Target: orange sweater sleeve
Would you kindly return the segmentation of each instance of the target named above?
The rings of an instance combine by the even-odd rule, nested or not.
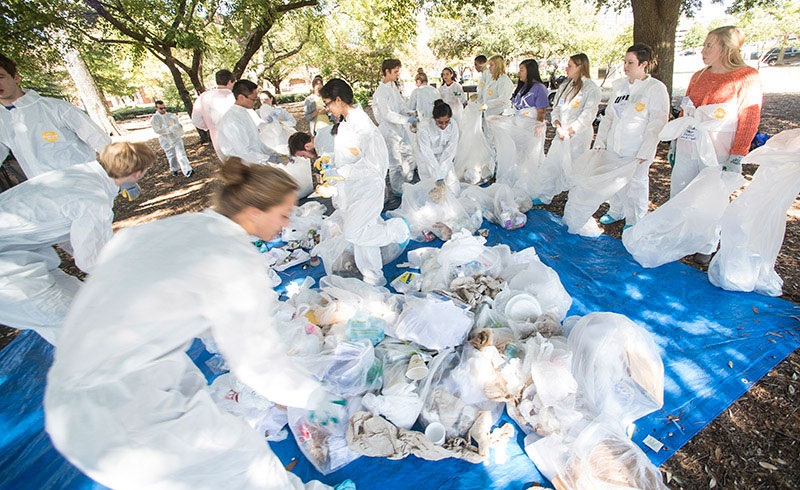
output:
[[[759,73],[754,69],[746,70],[745,75],[739,81],[739,88],[737,96],[738,102],[738,124],[731,153],[744,156],[748,154],[751,143],[759,128],[762,102],[762,88]]]

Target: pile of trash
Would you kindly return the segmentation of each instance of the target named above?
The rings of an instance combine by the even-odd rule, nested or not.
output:
[[[441,248],[419,248],[408,253],[409,270],[390,283],[395,292],[351,277],[325,276],[314,289],[310,280],[279,307],[278,318],[285,327],[285,341],[291,355],[325,384],[326,389],[347,400],[346,417],[333,424],[317,424],[306,410],[291,407],[284,411],[222,375],[211,388],[223,407],[240,415],[271,438],[282,437],[281,424],[286,423],[302,452],[322,474],[329,474],[363,455],[399,459],[411,455],[430,460],[457,458],[474,463],[485,461],[491,447],[503,447],[515,434],[513,423],[495,427],[505,410],[525,434],[526,453],[558,489],[586,489],[603,487],[665,489],[659,472],[625,433],[633,421],[663,406],[664,367],[654,342],[645,330],[621,315],[606,312],[566,318],[572,302],[555,271],[540,261],[533,247],[514,253],[505,244],[487,248],[485,239],[463,230],[454,233]],[[241,407],[245,399],[252,407]]]

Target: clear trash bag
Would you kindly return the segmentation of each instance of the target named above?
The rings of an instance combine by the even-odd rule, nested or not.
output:
[[[700,172],[685,189],[654,211],[648,214],[634,225],[623,232],[622,239],[624,246],[643,267],[656,267],[695,253],[711,254],[715,250],[719,239],[720,223],[732,192],[742,186],[745,182],[744,178],[732,172],[726,172],[718,168],[707,167]]]
[[[483,129],[483,114],[478,105],[474,103],[469,103],[463,112],[459,124],[460,134],[455,161],[455,171],[459,179],[470,184],[476,184],[486,181],[493,175],[495,166],[493,153]]]
[[[795,129],[782,132],[768,140],[766,144],[752,152],[743,159],[741,163],[755,163],[760,165],[752,180],[739,197],[728,206],[722,217],[720,247],[709,266],[708,276],[711,283],[726,290],[741,291],[752,291],[771,296],[781,296],[783,281],[774,269],[775,263],[784,238],[786,225],[786,214],[800,191],[800,130]]]
[[[362,395],[367,392],[380,389],[382,385],[383,366],[381,360],[376,358],[373,346],[369,340],[363,340],[356,342],[343,341],[338,343],[332,351],[320,353],[317,363],[324,365],[319,375],[331,392],[344,397],[349,397]]]
[[[663,407],[664,392],[664,368],[657,346],[648,332],[623,315],[605,312],[595,312],[582,317],[572,329],[569,335],[569,347],[573,353],[572,372],[578,383],[582,399],[594,414],[608,416],[625,427],[630,423]]]
[[[405,183],[403,187],[403,197],[401,207],[388,213],[390,217],[400,217],[405,218],[411,231],[411,239],[418,241],[429,241],[434,236],[444,241],[450,240],[453,232],[463,229],[467,229],[472,232],[478,230],[474,221],[463,207],[456,194],[450,187],[443,185],[432,179],[427,179],[414,184]]]
[[[487,127],[495,143],[497,167],[496,172],[496,181],[523,190],[530,195],[532,182],[544,158],[544,145],[546,130],[546,123],[536,120],[536,109],[530,111],[533,115],[500,116],[487,118]]]
[[[364,408],[359,397],[347,399],[346,416],[336,423],[330,423],[324,426],[309,419],[310,412],[306,410],[292,407],[288,408],[288,420],[290,429],[301,451],[320,473],[327,475],[360,457],[360,454],[354,452],[349,449],[346,438],[346,433],[348,422],[351,416]]]
[[[638,164],[637,157],[622,157],[609,150],[593,150],[584,152],[577,160],[567,179],[569,183],[569,195],[564,211],[564,221],[570,233],[593,237],[599,236],[601,231],[593,217],[594,212],[598,209],[601,204],[609,200],[631,180]]]
[[[425,296],[406,295],[404,308],[391,335],[404,340],[412,341],[426,348],[433,350],[439,350],[460,345],[464,342],[473,325],[474,317],[471,312],[458,306],[451,300],[447,300],[440,296],[429,295]]]
[[[210,396],[219,407],[242,419],[270,441],[280,441],[286,438],[288,434],[284,428],[288,421],[286,410],[278,407],[266,398],[258,394],[232,374],[228,373],[217,377],[209,387]]]

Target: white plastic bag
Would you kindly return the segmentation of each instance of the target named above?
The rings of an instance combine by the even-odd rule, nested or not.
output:
[[[532,199],[537,199],[545,204],[549,204],[552,200],[554,196],[568,189],[566,174],[572,170],[571,138],[560,140],[557,136],[553,140],[546,156],[531,180],[529,192]]]
[[[412,341],[431,350],[440,350],[462,344],[472,328],[474,317],[471,312],[458,306],[452,301],[445,300],[441,297],[430,295],[423,297],[407,295],[405,305],[394,330],[391,334],[399,339]]]
[[[357,313],[362,312],[370,316],[383,319],[387,324],[387,328],[391,328],[397,320],[400,310],[398,302],[398,296],[391,293],[384,287],[370,285],[356,278],[346,278],[334,275],[324,277],[320,280],[319,289],[324,304],[314,307],[313,311],[319,325],[328,325],[340,323],[345,323]]]
[[[528,110],[532,115],[496,116],[487,118],[487,127],[495,143],[497,167],[496,174],[496,181],[517,188],[521,189],[530,194],[533,176],[537,173],[544,157],[544,143],[546,131],[546,123],[536,120],[536,110]]]
[[[227,373],[217,377],[209,387],[209,391],[212,398],[219,407],[244,420],[259,433],[264,435],[270,441],[280,441],[288,437],[288,432],[283,429],[288,421],[286,410],[277,406],[240,381],[233,374]]]
[[[330,391],[344,397],[358,396],[370,391],[379,389],[382,385],[382,362],[375,357],[373,346],[369,340],[363,340],[356,342],[343,341],[338,343],[332,352],[323,352],[320,356],[319,362],[325,364],[320,376],[327,385]]]
[[[783,281],[775,270],[774,266],[784,238],[786,223],[786,212],[791,206],[800,191],[800,130],[795,129],[782,132],[768,140],[766,144],[750,153],[742,162],[760,164],[751,182],[737,199],[728,206],[722,218],[719,250],[709,265],[708,276],[711,283],[726,290],[741,291],[754,291],[771,296],[781,296]]]
[[[572,304],[572,299],[562,284],[558,275],[554,270],[538,260],[533,260],[522,266],[516,266],[510,271],[503,273],[508,282],[508,288],[512,290],[524,291],[535,296],[541,307],[542,313],[550,313],[560,321],[563,321]],[[506,275],[516,271],[513,275]]]
[[[411,383],[398,383],[383,389],[379,396],[368,392],[363,398],[363,405],[375,415],[381,415],[398,427],[406,429],[411,429],[417,419],[422,408],[422,400],[415,391],[416,386]]]
[[[460,198],[461,202],[472,201],[481,207],[484,217],[491,222],[503,227],[509,231],[524,226],[527,220],[525,213],[533,207],[527,191],[517,188],[513,188],[503,183],[496,183],[484,188],[476,186],[464,186]]]
[[[612,419],[598,419],[583,429],[577,439],[569,445],[569,458],[565,463],[551,456],[565,455],[557,444],[552,448],[553,454],[541,454],[544,468],[556,469],[558,476],[550,477],[555,487],[560,490],[667,490],[660,472],[656,466],[652,464],[645,453],[625,435],[624,430]],[[533,460],[539,468],[539,459],[534,452]],[[539,449],[545,449],[547,445],[543,444]]]
[[[656,267],[694,253],[714,253],[719,239],[720,221],[729,201],[731,193],[745,183],[744,178],[732,172],[726,172],[718,168],[709,167],[702,170],[698,176],[683,190],[660,207],[623,232],[622,239],[624,246],[643,267]]]
[[[290,224],[282,229],[281,238],[285,243],[296,242],[304,248],[311,248],[315,245],[314,238],[320,233],[325,215],[326,209],[324,205],[316,201],[309,201],[302,205],[293,209],[290,218]]]
[[[604,312],[596,312],[582,317],[572,329],[568,338],[570,348],[573,352],[572,371],[580,389],[581,397],[594,414],[607,416],[619,422],[623,427],[663,406],[664,380],[664,367],[656,345],[649,333],[623,315]]]
[[[465,109],[459,122],[460,136],[455,161],[455,171],[460,180],[473,184],[482,182],[490,178],[494,172],[494,156],[482,127],[483,121],[482,112],[477,104],[469,103]]]
[[[388,213],[390,217],[400,217],[405,218],[411,231],[411,238],[416,241],[429,241],[434,235],[445,242],[451,238],[453,231],[467,229],[472,232],[478,230],[458,199],[456,193],[449,187],[428,178],[415,184],[406,183],[403,187],[403,197],[401,207]]]
[[[311,169],[311,163],[309,159],[301,157],[294,157],[284,164],[270,164],[273,166],[287,173],[297,182],[299,187],[295,192],[300,199],[306,197],[314,191]]]
[[[569,194],[563,217],[570,233],[593,237],[601,235],[601,231],[592,215],[602,203],[607,201],[628,184],[635,172],[638,161],[636,157],[621,157],[610,150],[593,150],[584,152],[577,160],[567,177],[569,184]]]
[[[292,407],[288,407],[288,418],[289,426],[301,451],[320,473],[326,475],[346,465],[361,456],[349,449],[346,438],[346,433],[348,422],[351,416],[363,408],[360,398],[352,398],[347,400],[346,415],[334,423],[323,425],[309,420],[309,411]]]

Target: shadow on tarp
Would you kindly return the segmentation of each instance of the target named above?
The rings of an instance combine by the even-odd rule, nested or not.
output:
[[[676,262],[654,269],[642,269],[625,250],[620,241],[605,235],[591,240],[568,234],[560,218],[541,209],[528,212],[528,224],[512,233],[489,224],[488,245],[507,244],[515,251],[534,245],[542,261],[556,270],[574,301],[570,314],[609,311],[624,314],[650,331],[660,349],[666,370],[664,409],[637,421],[633,437],[654,463],[660,465],[764,375],[800,345],[800,322],[791,316],[800,316],[800,307],[789,302],[752,293],[727,292],[710,285],[704,272]],[[46,371],[52,360],[52,347],[31,331],[24,332],[0,353],[0,489],[53,488],[100,488],[57,454],[43,428],[42,400]],[[349,477],[357,483],[359,490],[459,488],[464,489],[523,489],[542,478],[522,450],[520,432],[503,455],[493,451],[487,464],[474,465],[457,460],[430,462],[411,457],[399,461],[363,457],[326,477],[319,475],[299,451],[292,437],[270,445],[285,465],[297,459],[293,472],[305,481],[316,478],[333,485]],[[280,275],[284,283],[276,290],[283,291],[289,282],[302,281],[307,274],[318,280],[324,273],[321,266],[303,270],[298,266]],[[188,352],[209,378],[214,377],[204,363],[210,357],[197,340]],[[648,434],[665,444],[657,453],[640,444]],[[389,282],[402,272],[394,263],[384,269]],[[426,244],[412,242],[408,249],[442,245],[439,240]]]

